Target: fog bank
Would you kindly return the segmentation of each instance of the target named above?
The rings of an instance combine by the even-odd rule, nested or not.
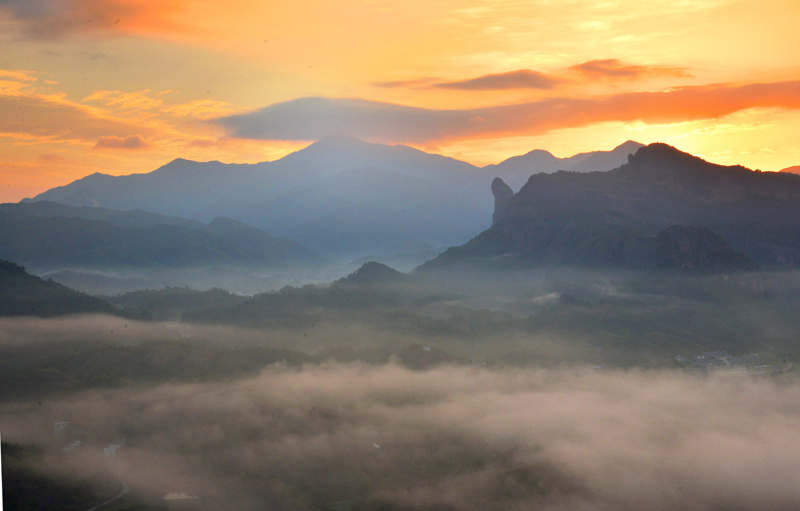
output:
[[[562,370],[497,370],[450,366],[417,373],[401,367],[330,364],[296,369],[275,364],[254,378],[228,383],[168,384],[145,389],[90,391],[38,404],[2,405],[3,440],[41,445],[50,451],[39,468],[49,474],[81,473],[90,478],[114,469],[102,449],[122,437],[126,440],[115,458],[124,464],[123,478],[134,492],[157,498],[176,491],[200,497],[191,504],[199,509],[320,509],[338,502],[359,509],[532,509],[795,509],[800,501],[800,442],[800,388],[795,383],[739,378],[704,378],[672,372],[601,372],[588,369]],[[60,447],[77,439],[83,442],[73,453],[61,453]],[[53,435],[54,422],[71,421],[59,438]]]

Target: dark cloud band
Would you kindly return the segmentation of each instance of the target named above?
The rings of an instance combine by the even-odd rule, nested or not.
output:
[[[800,81],[737,86],[717,85],[678,88],[660,92],[638,92],[591,98],[552,98],[534,102],[473,109],[453,110],[426,109],[360,99],[306,98],[280,103],[249,113],[225,117],[213,121],[227,129],[232,137],[265,140],[316,140],[330,135],[343,134],[377,142],[422,144],[461,139],[541,134],[556,129],[570,128],[610,121],[660,123],[679,122],[719,117],[749,108],[760,107],[800,108]]]

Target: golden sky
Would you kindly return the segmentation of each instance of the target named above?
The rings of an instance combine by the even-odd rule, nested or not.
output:
[[[579,152],[611,148],[630,139],[645,143],[661,141],[720,164],[738,164],[770,171],[800,164],[800,4],[797,0],[423,0],[293,0],[0,0],[0,202],[16,201],[96,172],[115,175],[148,172],[178,157],[203,161],[248,162],[274,160],[325,135],[342,132],[377,142],[406,144],[483,165],[540,148],[562,157]]]

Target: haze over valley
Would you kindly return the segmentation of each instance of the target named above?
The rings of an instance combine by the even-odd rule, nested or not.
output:
[[[591,169],[586,162],[608,163],[612,150],[559,161],[537,151],[484,169],[412,150],[335,137],[310,146],[339,166],[318,183],[297,184],[285,194],[320,202],[317,219],[343,239],[365,239],[369,243],[343,252],[337,244],[316,243],[317,251],[239,220],[213,215],[254,210],[242,201],[233,201],[237,170],[179,160],[153,173],[128,177],[92,176],[20,203],[0,205],[4,259],[0,269],[0,347],[3,363],[0,389],[6,506],[84,510],[111,499],[105,507],[132,509],[527,509],[724,508],[794,507],[796,463],[791,448],[798,401],[796,363],[800,358],[800,274],[796,270],[795,221],[800,177],[713,165],[665,145],[623,144],[615,169]],[[433,254],[411,271],[342,256],[366,258],[403,229]],[[206,184],[216,211],[207,214],[180,203],[196,196],[180,187],[188,172],[230,187]],[[476,217],[472,239],[441,252],[467,209]],[[273,173],[266,164],[242,173],[252,197],[263,197],[253,183]],[[341,207],[368,207],[366,222],[345,221],[334,231]],[[452,212],[441,194],[421,192],[435,186],[458,191],[447,199],[464,205]],[[420,161],[440,164],[425,169],[440,181],[410,176]],[[508,185],[527,170],[532,174],[517,193]],[[285,207],[285,222],[308,201]],[[124,211],[107,207],[118,200],[137,208]],[[159,283],[156,279],[185,279],[181,286]],[[160,180],[137,188],[126,180]],[[270,273],[282,276],[271,282],[252,277]],[[551,166],[579,161],[569,172]],[[391,163],[396,153],[417,159]],[[143,192],[155,188],[168,202]],[[334,181],[348,183],[330,194]],[[403,207],[419,215],[397,215]]]
[[[0,0],[0,511],[732,511],[797,510],[800,505],[800,70],[800,4],[793,0],[604,1],[580,0],[337,1],[323,0]]]

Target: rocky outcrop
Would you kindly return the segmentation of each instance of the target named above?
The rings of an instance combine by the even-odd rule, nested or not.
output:
[[[461,261],[518,261],[522,264],[589,264],[656,267],[656,238],[661,231],[673,225],[699,225],[718,233],[734,248],[765,268],[800,268],[800,176],[784,173],[754,171],[738,166],[727,167],[713,164],[664,144],[652,144],[638,150],[626,164],[608,172],[535,174],[506,204],[502,219],[461,247],[451,248],[440,256],[439,263],[449,264]],[[706,263],[699,259],[690,263],[706,268]],[[712,261],[724,261],[727,255],[713,256]],[[717,268],[716,263],[709,262],[711,268]]]
[[[727,273],[753,270],[757,268],[756,264],[744,254],[732,248],[722,236],[708,229],[697,226],[674,225],[662,230],[657,239],[657,267],[664,269],[676,269],[694,273]]]
[[[491,184],[491,189],[494,196],[494,212],[492,217],[493,225],[501,220],[505,212],[508,201],[514,194],[513,190],[500,178],[496,177]]]

